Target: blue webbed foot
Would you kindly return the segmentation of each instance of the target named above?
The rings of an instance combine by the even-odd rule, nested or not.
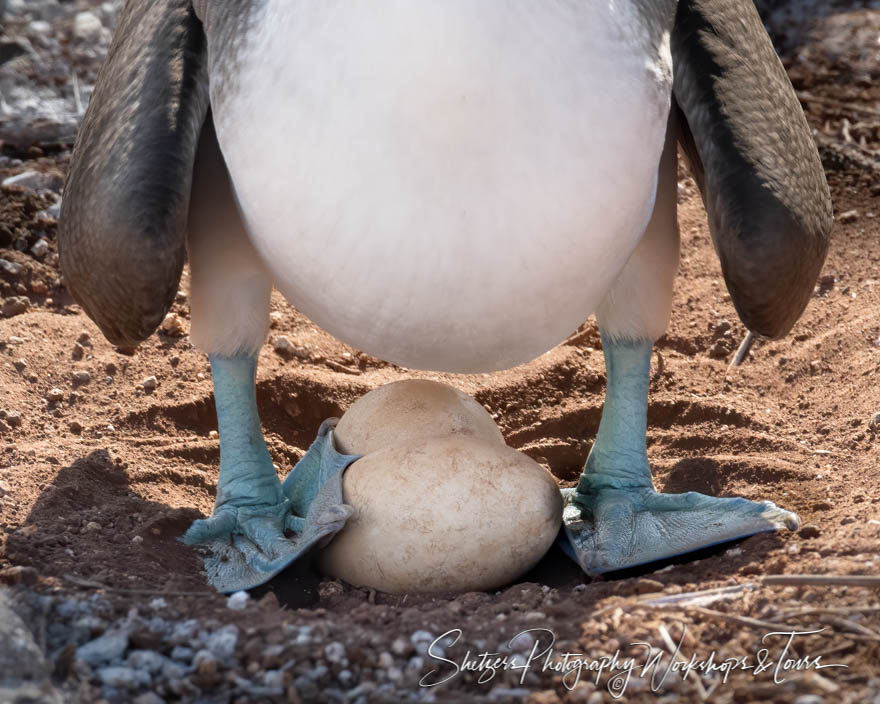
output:
[[[602,337],[607,375],[606,401],[596,439],[576,489],[564,489],[563,523],[567,540],[561,540],[561,546],[588,574],[598,574],[632,567],[679,555],[758,533],[783,528],[798,529],[798,517],[768,501],[754,502],[741,498],[717,498],[693,492],[678,494],[659,493],[654,489],[646,446],[647,408],[651,347],[650,341],[615,341]]]
[[[183,538],[183,542],[197,547],[204,557],[204,564],[210,583],[222,593],[254,588],[270,580],[285,568],[342,529],[352,510],[342,501],[342,472],[359,457],[337,453],[332,442],[333,421],[325,421],[311,447],[282,483],[277,476],[264,442],[257,413],[254,386],[256,361],[252,358],[212,358],[221,448],[221,465],[214,514],[209,518],[195,521]]]
[[[625,489],[606,487],[585,495],[573,489],[564,490],[563,524],[575,558],[586,573],[596,574],[628,568],[679,555],[758,533],[785,528],[796,530],[799,524],[796,514],[783,509],[768,501],[755,502],[742,498],[717,498],[694,492],[679,494],[658,493],[652,488],[635,488]]]

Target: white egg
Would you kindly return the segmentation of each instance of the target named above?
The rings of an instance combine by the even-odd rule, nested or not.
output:
[[[483,590],[500,587],[522,576],[541,559],[556,537],[561,521],[562,499],[554,478],[530,457],[504,445],[481,438],[462,434],[405,441],[367,454],[347,469],[343,481],[344,501],[355,509],[344,528],[317,557],[320,570],[350,583],[392,593]]]
[[[505,445],[504,438],[491,416],[476,400],[455,388],[430,380],[409,379],[391,383],[373,390],[356,401],[340,420],[334,432],[334,438],[338,451],[349,454],[368,454],[389,446],[409,441],[434,437],[479,437],[492,444]]]

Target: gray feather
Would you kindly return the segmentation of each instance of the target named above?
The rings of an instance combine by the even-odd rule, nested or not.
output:
[[[683,114],[680,141],[691,163],[707,209],[712,237],[734,305],[747,328],[772,339],[785,335],[806,307],[827,252],[832,221],[830,196],[819,156],[800,104],[751,0],[680,0],[672,41],[675,98]]]
[[[185,257],[185,231],[193,165],[200,131],[209,105],[204,33],[189,0],[128,0],[79,132],[64,193],[59,228],[59,244],[62,272],[68,289],[111,342],[127,348],[135,345],[154,332],[174,300]]]

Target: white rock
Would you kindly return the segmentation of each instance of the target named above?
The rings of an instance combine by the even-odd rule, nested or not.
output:
[[[195,638],[200,626],[199,621],[195,619],[188,619],[174,625],[170,640],[173,645],[190,645],[189,641]]]
[[[401,636],[393,641],[391,648],[394,653],[398,655],[408,655],[412,650],[411,643]]]
[[[31,248],[31,252],[35,257],[40,258],[44,257],[48,253],[49,249],[49,244],[47,240],[41,237]]]
[[[142,387],[146,390],[155,390],[158,386],[158,381],[156,376],[147,376],[142,382]]]
[[[129,635],[126,630],[116,629],[105,633],[100,637],[86,643],[78,648],[75,656],[93,666],[95,666],[112,661],[122,657],[128,645]]]
[[[16,262],[12,262],[5,259],[0,259],[0,269],[2,269],[6,272],[13,276],[18,276],[23,269],[23,265]]]
[[[27,25],[26,31],[31,34],[47,35],[51,32],[52,28],[51,24],[49,22],[42,20],[34,20]]]
[[[73,25],[73,36],[75,40],[86,42],[95,42],[100,40],[103,33],[103,26],[99,18],[93,13],[89,11],[83,11],[76,14]]]
[[[148,673],[124,666],[110,666],[101,668],[97,672],[97,674],[103,684],[112,687],[130,689],[134,689],[140,686],[147,686],[151,684],[151,679]]]
[[[136,650],[129,653],[126,660],[127,664],[132,668],[153,673],[159,672],[164,666],[166,662],[166,658],[154,651],[148,650]]]
[[[228,597],[227,602],[227,608],[238,611],[246,608],[250,598],[246,591],[237,591]]]
[[[284,685],[284,672],[281,670],[267,670],[263,676],[263,685],[274,690],[283,691]]]
[[[324,647],[324,653],[329,662],[336,664],[347,662],[346,657],[346,651],[344,646],[341,642],[335,641]]]
[[[222,627],[208,637],[207,643],[207,647],[218,659],[225,660],[234,656],[238,638],[238,628],[234,625],[230,624]]]
[[[161,324],[161,329],[168,334],[174,336],[183,336],[185,333],[185,327],[182,319],[175,313],[168,313],[163,320]]]
[[[112,27],[116,25],[120,4],[119,2],[103,2],[100,7],[103,24],[108,27]]]
[[[433,634],[425,630],[417,630],[411,634],[410,638],[412,645],[418,649],[422,647],[426,648],[435,639]]]

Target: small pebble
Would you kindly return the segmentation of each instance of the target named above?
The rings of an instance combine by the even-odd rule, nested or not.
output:
[[[83,359],[85,353],[85,349],[82,345],[75,341],[74,346],[72,353],[72,358],[75,360],[79,360]]]
[[[714,343],[709,347],[708,352],[711,359],[725,359],[729,353],[727,346],[719,340],[719,341]]]
[[[22,418],[21,414],[17,411],[7,411],[6,413],[5,420],[11,428],[15,428],[20,426],[22,422]]]
[[[825,701],[823,697],[813,694],[804,694],[806,695],[801,695],[794,699],[794,704],[824,704]]]
[[[229,624],[220,628],[209,636],[207,642],[207,647],[210,652],[214,654],[217,658],[225,660],[234,655],[238,638],[238,629],[236,625]]]
[[[412,643],[408,640],[402,637],[398,637],[392,642],[391,649],[394,654],[401,656],[409,656],[413,651]]]
[[[98,669],[97,674],[103,684],[111,687],[125,689],[135,689],[140,686],[147,686],[151,683],[151,679],[148,673],[128,667],[122,666],[109,666]]]
[[[272,342],[274,351],[283,356],[292,356],[294,353],[294,346],[290,340],[286,335],[278,335],[274,337]]]
[[[278,311],[272,311],[269,316],[270,320],[270,328],[276,328],[283,320],[283,314]]]
[[[73,38],[78,41],[91,43],[99,41],[104,30],[103,26],[100,20],[96,15],[89,11],[83,11],[77,13],[74,18],[73,29]]]
[[[345,647],[341,642],[335,641],[325,646],[324,653],[329,661],[334,664],[340,664],[347,661]]]
[[[417,630],[410,635],[410,640],[417,653],[425,653],[429,645],[433,642],[435,638],[433,634],[426,630]]]
[[[638,594],[643,594],[647,593],[660,592],[664,590],[665,586],[662,582],[646,578],[641,578],[636,581],[635,585],[635,592]]]
[[[15,296],[11,297],[5,298],[0,306],[0,309],[5,317],[12,317],[26,312],[30,306],[30,300],[25,296]]]
[[[63,390],[56,387],[49,390],[46,395],[46,400],[51,403],[55,403],[59,402],[63,400],[64,394]]]
[[[85,530],[88,532],[97,532],[101,530],[102,526],[98,523],[94,521],[89,521],[85,526]]]
[[[92,340],[90,334],[86,331],[81,331],[76,340],[80,345],[85,346],[92,346]]]
[[[156,376],[149,376],[144,379],[141,383],[141,385],[145,391],[150,391],[155,390],[158,386],[158,381]]]
[[[163,320],[161,324],[161,329],[167,334],[171,336],[183,336],[185,333],[185,327],[183,322],[179,315],[175,313],[168,313]]]
[[[77,434],[81,434],[83,430],[83,425],[79,422],[74,420],[69,423],[69,428],[72,433]]]
[[[113,661],[121,658],[128,646],[129,638],[127,631],[121,630],[113,630],[105,633],[98,638],[79,647],[76,652],[77,657],[93,666]]]
[[[801,537],[809,539],[819,537],[821,534],[821,530],[817,525],[813,524],[807,524],[800,528],[798,533]]]
[[[87,384],[91,381],[91,376],[89,372],[85,370],[80,370],[73,372],[72,377],[73,384],[76,386]]]
[[[228,597],[227,602],[227,608],[237,611],[242,610],[246,607],[250,597],[246,591],[237,591]]]
[[[39,259],[43,258],[49,251],[49,244],[47,240],[41,237],[31,248],[31,252],[33,256]]]
[[[0,268],[8,274],[14,277],[16,277],[22,272],[24,268],[21,264],[4,259],[0,258]]]
[[[715,327],[714,334],[719,337],[732,330],[732,324],[727,320],[721,320]]]
[[[849,210],[842,213],[837,216],[838,222],[846,224],[854,222],[858,220],[859,216],[859,211],[854,209],[853,210]]]

